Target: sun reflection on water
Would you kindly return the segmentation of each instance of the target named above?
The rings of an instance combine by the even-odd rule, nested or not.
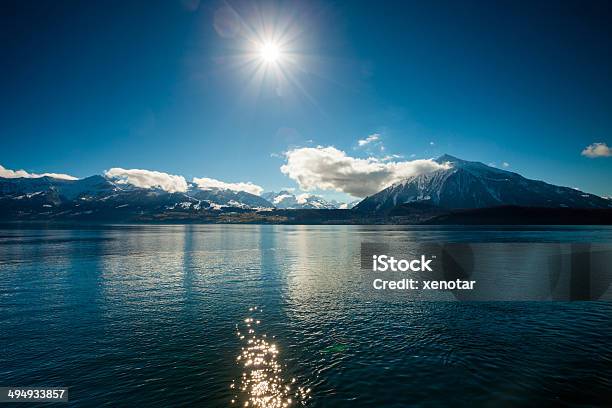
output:
[[[273,335],[271,340],[264,334],[259,335],[256,331],[262,321],[254,317],[262,311],[257,307],[249,308],[249,317],[245,318],[241,323],[236,325],[236,333],[242,345],[240,354],[236,357],[236,363],[243,367],[240,379],[233,381],[230,387],[237,391],[230,403],[234,406],[276,408],[288,407],[298,405],[306,405],[307,400],[311,398],[310,393],[311,389],[297,386],[295,378],[288,379],[283,376],[283,367],[278,358],[280,351],[278,347],[273,341]]]

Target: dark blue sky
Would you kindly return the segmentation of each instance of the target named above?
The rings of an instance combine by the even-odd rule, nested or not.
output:
[[[0,25],[0,87],[0,164],[7,168],[67,173],[82,177],[116,167],[156,170],[187,177],[209,177],[229,182],[251,181],[269,190],[298,185],[280,170],[286,150],[304,147],[333,146],[356,158],[402,155],[404,160],[435,157],[443,153],[496,165],[535,178],[603,195],[612,194],[612,157],[589,158],[580,154],[586,146],[598,142],[612,144],[612,3],[603,1],[560,2],[484,1],[416,2],[225,2],[191,1],[78,1],[31,1],[3,2]],[[273,31],[284,31],[292,40],[284,50],[293,60],[277,62],[284,79],[274,79],[274,71],[261,80],[254,66],[248,40],[263,25]],[[238,29],[224,11],[229,7],[251,31]],[[377,133],[379,141],[358,147],[358,140]]]

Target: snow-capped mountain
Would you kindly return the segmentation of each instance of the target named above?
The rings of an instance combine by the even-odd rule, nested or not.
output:
[[[476,209],[506,206],[596,210],[612,208],[612,200],[567,187],[562,187],[526,178],[516,173],[445,155],[436,160],[448,165],[443,169],[409,178],[363,200],[354,207],[354,211],[337,211],[353,207],[351,203],[347,204],[330,201],[314,194],[297,194],[287,191],[265,193],[261,196],[242,191],[215,188],[203,189],[190,182],[185,192],[169,192],[159,188],[141,188],[113,178],[97,175],[82,179],[70,180],[50,177],[0,178],[0,220],[63,220],[151,221],[222,222],[321,222],[343,222],[362,223],[375,218],[412,216],[416,211],[428,216],[452,212],[459,209]],[[333,211],[292,212],[288,209],[337,210]]]
[[[169,192],[154,188],[140,188],[98,175],[77,180],[66,180],[49,177],[29,178],[0,178],[0,216],[5,219],[24,218],[44,216],[49,218],[79,216],[85,215],[111,218],[115,215],[128,214],[159,214],[167,212],[229,211],[253,209],[273,209],[273,205],[263,198],[243,191],[216,189],[203,190],[192,184],[186,192]]]
[[[4,203],[10,200],[15,200],[17,204],[24,204],[33,199],[38,202],[44,202],[50,205],[59,205],[66,202],[78,199],[89,200],[115,194],[121,189],[102,176],[93,176],[77,180],[67,180],[44,176],[39,178],[0,178],[0,199]]]
[[[275,192],[269,192],[262,194],[262,197],[272,203],[276,208],[283,209],[345,209],[352,208],[352,204],[342,203],[335,200],[329,201],[318,195],[304,193],[296,195],[288,191],[284,190],[277,193]]]
[[[212,207],[233,207],[249,209],[270,209],[274,207],[273,204],[264,198],[244,191],[238,191],[214,188],[205,190],[199,189],[194,185],[190,183],[187,195],[208,204],[209,202]]]
[[[612,208],[612,203],[604,198],[567,187],[558,186],[535,180],[528,179],[516,173],[488,166],[482,163],[462,160],[449,155],[444,155],[435,160],[439,163],[449,163],[449,168],[413,177],[392,185],[377,193],[364,199],[354,209],[366,213],[383,213],[401,204],[419,202],[424,202],[445,209],[471,209],[511,205],[528,207],[605,208]]]

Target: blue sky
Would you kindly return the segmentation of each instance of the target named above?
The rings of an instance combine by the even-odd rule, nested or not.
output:
[[[299,179],[280,172],[288,159],[285,153],[296,149],[334,146],[351,160],[373,158],[383,163],[432,158],[444,153],[505,167],[522,175],[603,195],[612,195],[612,157],[588,157],[580,153],[592,143],[612,143],[612,7],[609,2],[424,2],[225,2],[188,0],[172,2],[50,2],[20,1],[2,7],[1,30],[0,164],[9,169],[62,173],[83,177],[114,167],[155,170],[186,177],[207,177],[228,182],[253,182],[268,191],[297,186]],[[258,47],[261,41],[277,42],[281,55],[273,64],[262,61]],[[341,199],[345,195],[314,182],[313,189]],[[378,135],[375,141],[359,146],[369,135]]]

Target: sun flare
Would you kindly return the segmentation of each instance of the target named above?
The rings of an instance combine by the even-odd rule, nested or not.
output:
[[[311,81],[315,76],[319,76],[321,62],[311,48],[309,32],[303,25],[308,21],[307,11],[299,8],[284,10],[235,9],[223,5],[223,13],[218,13],[215,28],[222,38],[227,40],[227,54],[219,57],[219,63],[242,73],[241,77],[244,81],[243,98],[259,99],[263,92],[272,92],[278,97],[295,102],[306,101],[316,105],[316,101],[309,93],[305,80]]]
[[[281,57],[281,52],[280,47],[276,44],[272,42],[267,42],[259,46],[259,55],[262,60],[267,63],[275,63],[279,61]]]

